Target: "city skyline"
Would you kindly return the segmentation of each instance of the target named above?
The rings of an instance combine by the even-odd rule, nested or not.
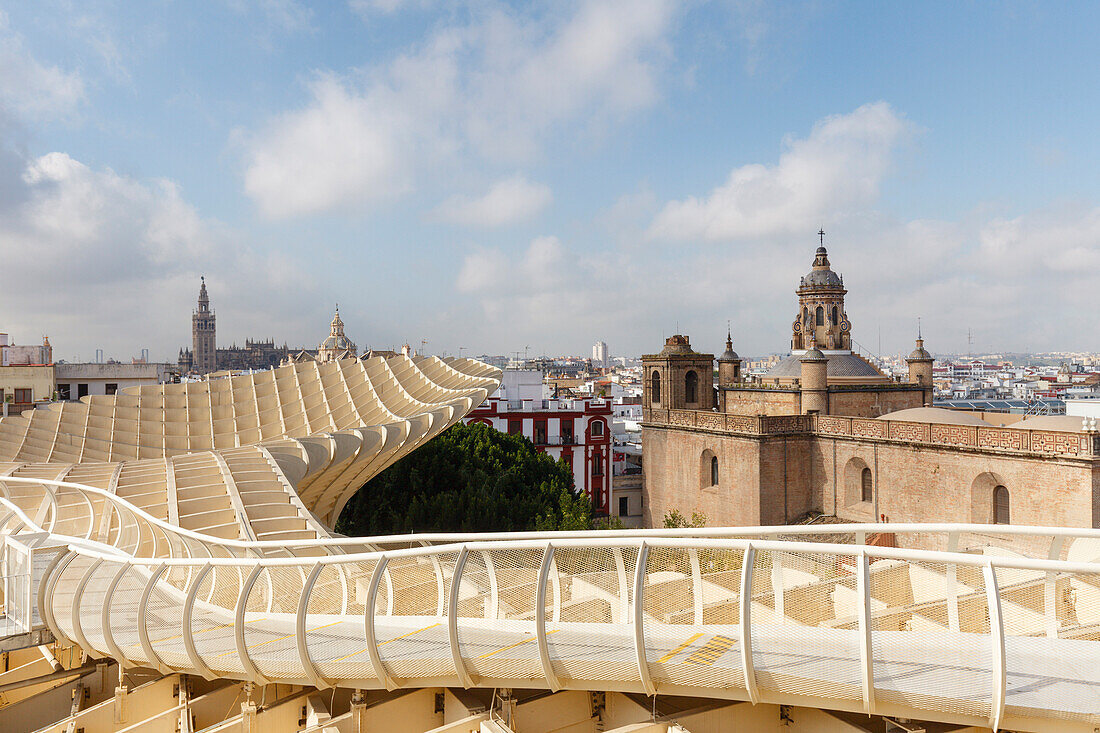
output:
[[[321,8],[274,1],[190,7],[167,5],[136,9],[0,3],[0,242],[8,276],[0,295],[1,328],[22,344],[49,335],[61,360],[102,350],[124,359],[148,347],[154,360],[171,360],[186,340],[199,275],[210,283],[225,344],[260,335],[307,345],[319,340],[337,300],[357,342],[378,347],[425,339],[433,351],[503,353],[538,343],[548,353],[579,353],[599,338],[617,354],[650,353],[673,331],[688,333],[702,350],[719,352],[729,320],[739,354],[782,352],[796,304],[792,288],[811,261],[819,227],[848,289],[854,341],[891,354],[911,344],[920,315],[929,349],[939,353],[977,351],[1092,350],[1091,306],[1100,262],[1100,182],[1095,175],[1097,82],[1089,34],[1098,10],[1090,5],[970,7],[936,4],[914,7],[583,2],[518,9],[492,2],[439,7],[424,3],[358,2]]]

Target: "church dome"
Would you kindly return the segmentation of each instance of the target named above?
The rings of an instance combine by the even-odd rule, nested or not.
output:
[[[842,279],[838,274],[831,270],[831,266],[827,256],[827,249],[822,245],[817,248],[813,268],[807,275],[802,278],[801,287],[832,287],[839,288],[843,287]]]
[[[910,360],[932,360],[933,358],[931,354],[921,344],[913,351],[910,354],[907,358]]]
[[[841,287],[842,283],[840,277],[830,269],[820,270],[814,269],[803,278],[803,285],[813,287]]]

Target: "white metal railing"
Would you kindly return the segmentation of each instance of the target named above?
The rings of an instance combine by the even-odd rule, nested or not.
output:
[[[135,665],[266,682],[289,680],[316,686],[384,687],[447,684],[494,687],[543,684],[548,688],[614,689],[783,702],[814,686],[835,691],[817,696],[823,706],[1000,727],[1010,702],[1008,680],[1035,679],[1035,670],[1019,667],[1018,640],[1041,640],[1051,654],[1082,653],[1070,635],[1100,619],[1099,606],[1066,606],[1065,590],[1100,588],[1100,567],[1093,563],[772,540],[656,537],[627,541],[595,534],[585,537],[475,542],[312,558],[124,558],[82,548],[57,561],[41,591],[46,620],[57,637]],[[1062,691],[1039,699],[1045,707],[1014,704],[1035,718],[1100,714]],[[389,644],[438,627],[433,637],[391,656]],[[956,618],[933,630],[894,623],[906,619]],[[918,666],[916,689],[902,676],[880,674],[900,665]],[[1085,689],[1094,682],[1088,676],[1067,682],[1061,671],[1049,684]],[[179,622],[150,630],[150,607]],[[701,655],[696,662],[669,665],[670,656],[690,652]],[[967,651],[965,664],[951,659],[952,643]],[[1035,605],[1043,608],[1021,621],[1019,609]],[[789,664],[807,669],[795,675],[781,670]],[[676,648],[692,638],[708,638],[682,650]],[[1100,662],[1100,644],[1086,647]],[[1015,610],[1006,624],[1005,602]],[[813,651],[831,643],[833,652]],[[340,586],[358,589],[349,597]]]
[[[131,665],[264,682],[289,680],[319,687],[473,686],[605,689],[795,703],[809,694],[823,707],[1029,730],[1033,721],[1100,720],[1100,616],[1100,530],[972,525],[883,524],[470,535],[438,534],[277,542],[218,540],[161,521],[102,489],[58,481],[0,478],[0,534],[48,531],[69,546],[43,572],[30,600],[15,580],[16,606],[35,607],[58,639]],[[866,546],[867,537],[882,532],[938,550]],[[1065,670],[1036,659],[1070,659]]]

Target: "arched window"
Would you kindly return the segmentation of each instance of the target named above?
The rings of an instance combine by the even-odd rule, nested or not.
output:
[[[719,466],[717,457],[711,457],[711,485],[716,486],[719,484]]]
[[[818,306],[816,310],[816,325],[821,326],[825,325],[824,320],[825,319],[823,306]]]
[[[652,403],[661,403],[661,386],[659,373],[655,370],[651,375],[651,399]]]
[[[996,485],[993,491],[993,522],[996,524],[1010,524],[1010,498],[1009,493],[1006,487],[1002,485]]]
[[[688,371],[685,377],[685,403],[693,403],[697,402],[697,396],[698,376],[695,371]]]
[[[866,502],[873,502],[873,478],[870,468],[863,468],[861,475],[861,501]]]
[[[832,324],[835,325],[839,322],[838,319],[838,307],[834,305],[832,308]]]

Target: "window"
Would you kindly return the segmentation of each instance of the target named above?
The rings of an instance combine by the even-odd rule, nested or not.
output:
[[[534,437],[533,442],[537,445],[543,445],[547,444],[547,421],[544,419],[534,421]]]
[[[69,384],[57,384],[58,392],[58,398],[61,400],[71,400],[71,390]]]
[[[661,388],[659,372],[655,371],[651,374],[651,403],[661,403]]]
[[[993,491],[993,522],[996,524],[1010,524],[1010,498],[1009,493],[1006,487],[1002,485],[996,485]]]
[[[604,423],[600,420],[593,420],[590,425],[591,429],[591,433],[593,437],[598,437],[603,436],[604,432]]]
[[[566,465],[571,472],[573,468],[573,457],[572,453],[568,453],[563,455],[561,459]]]
[[[574,425],[572,419],[561,418],[560,423],[560,432],[563,445],[570,445],[574,443]]]
[[[27,388],[16,388],[14,391],[14,402],[24,404],[32,402],[32,390]]]
[[[508,434],[522,434],[522,420],[508,420]]]
[[[105,386],[105,395],[113,395],[117,394],[118,388],[118,383],[107,383]]]
[[[89,391],[89,385],[86,383],[78,383],[78,398],[83,397],[88,395]]]
[[[592,459],[592,476],[603,476],[603,455],[600,453],[594,453]]]
[[[839,322],[838,319],[838,307],[833,305],[832,310],[832,324],[835,325]]]
[[[861,475],[861,501],[866,502],[873,502],[873,478],[870,468],[863,468]]]
[[[717,457],[711,457],[711,485],[716,487],[719,483],[719,465]]]
[[[685,377],[685,401],[688,403],[695,403],[699,400],[697,398],[698,384],[698,376],[695,371],[688,371]]]
[[[824,322],[824,310],[822,306],[818,306],[816,310],[816,325],[821,326],[825,325]]]
[[[624,497],[619,497],[618,504],[618,516],[629,516],[629,504],[628,497],[622,496]]]

